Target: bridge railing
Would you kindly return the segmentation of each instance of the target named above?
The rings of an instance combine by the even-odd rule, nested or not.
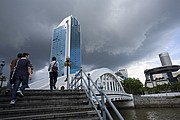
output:
[[[89,73],[88,76],[82,69],[81,67],[81,69],[74,77],[71,81],[70,84],[70,89],[84,89],[89,100],[89,101],[95,109],[97,111],[98,115],[101,120],[106,120],[106,116],[110,119],[108,120],[113,120],[113,119],[105,104],[105,101],[109,103],[110,107],[112,108],[116,115],[119,120],[124,120],[123,118],[115,106],[112,102],[108,97],[104,91],[103,92],[103,87],[101,86],[102,87],[97,87],[97,86],[91,78]],[[101,99],[100,100],[97,96],[97,92],[101,95]],[[97,108],[97,104],[100,108],[101,110],[100,112]],[[94,87],[95,89],[95,90],[93,89]]]

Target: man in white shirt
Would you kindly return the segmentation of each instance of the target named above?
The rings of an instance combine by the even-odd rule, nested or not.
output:
[[[50,90],[56,89],[57,76],[58,76],[59,63],[56,61],[56,57],[52,57],[52,61],[51,61],[48,69],[49,73],[50,81]]]

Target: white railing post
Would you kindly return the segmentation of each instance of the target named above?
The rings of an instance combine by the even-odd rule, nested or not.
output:
[[[91,97],[90,85],[90,81],[91,77],[90,79],[90,73],[88,73],[88,78],[87,76],[88,82],[88,87],[87,85],[88,89],[88,93],[91,98],[92,96]]]
[[[102,90],[103,92],[103,86],[102,85],[98,88],[100,88],[101,100],[102,105],[101,108],[103,119],[104,120],[106,120],[106,116],[105,107],[105,103],[104,96]]]
[[[82,68],[81,66],[80,74],[81,84],[80,82],[81,88],[82,90],[83,88],[83,73]]]

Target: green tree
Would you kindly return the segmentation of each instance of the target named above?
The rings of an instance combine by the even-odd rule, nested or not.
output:
[[[175,82],[177,83],[171,83],[171,91],[174,92],[179,92],[180,90],[180,82]]]
[[[128,78],[127,80],[122,81],[122,85],[123,85],[125,91],[128,93],[136,95],[143,94],[143,84],[141,83],[139,79],[132,78]]]
[[[155,93],[170,92],[179,92],[180,90],[180,82],[173,82],[175,83],[171,83],[165,84],[167,83],[160,85],[158,85],[152,88],[146,87],[143,89],[148,93]]]

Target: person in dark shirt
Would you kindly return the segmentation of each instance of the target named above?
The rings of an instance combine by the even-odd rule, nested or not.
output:
[[[22,58],[18,60],[16,64],[17,64],[17,65],[14,75],[15,80],[14,85],[12,91],[12,96],[10,104],[13,105],[15,104],[16,100],[16,93],[18,93],[18,95],[23,96],[24,96],[23,93],[24,90],[26,90],[24,89],[28,87],[28,79],[30,79],[31,81],[32,78],[30,62],[28,58],[29,58],[29,53],[23,53],[23,54]],[[19,87],[22,82],[22,85],[19,89]]]
[[[15,69],[17,61],[21,58],[22,58],[22,53],[18,53],[17,56],[18,57],[14,59],[11,61],[10,68],[10,78],[13,76]],[[13,83],[13,81],[10,81],[11,86]]]
[[[11,74],[14,69],[16,65],[17,60],[21,58],[22,58],[22,53],[18,53],[17,56],[17,58],[16,58],[11,61],[10,68],[10,72]]]
[[[13,82],[15,81],[11,81],[14,79],[10,79],[13,77],[13,73],[15,69],[16,64],[18,60],[18,59],[22,58],[22,53],[18,53],[17,56],[17,58],[15,58],[11,61],[10,66],[10,78],[7,84],[7,90],[5,92],[7,95],[9,93],[12,87],[12,84],[15,84]]]

